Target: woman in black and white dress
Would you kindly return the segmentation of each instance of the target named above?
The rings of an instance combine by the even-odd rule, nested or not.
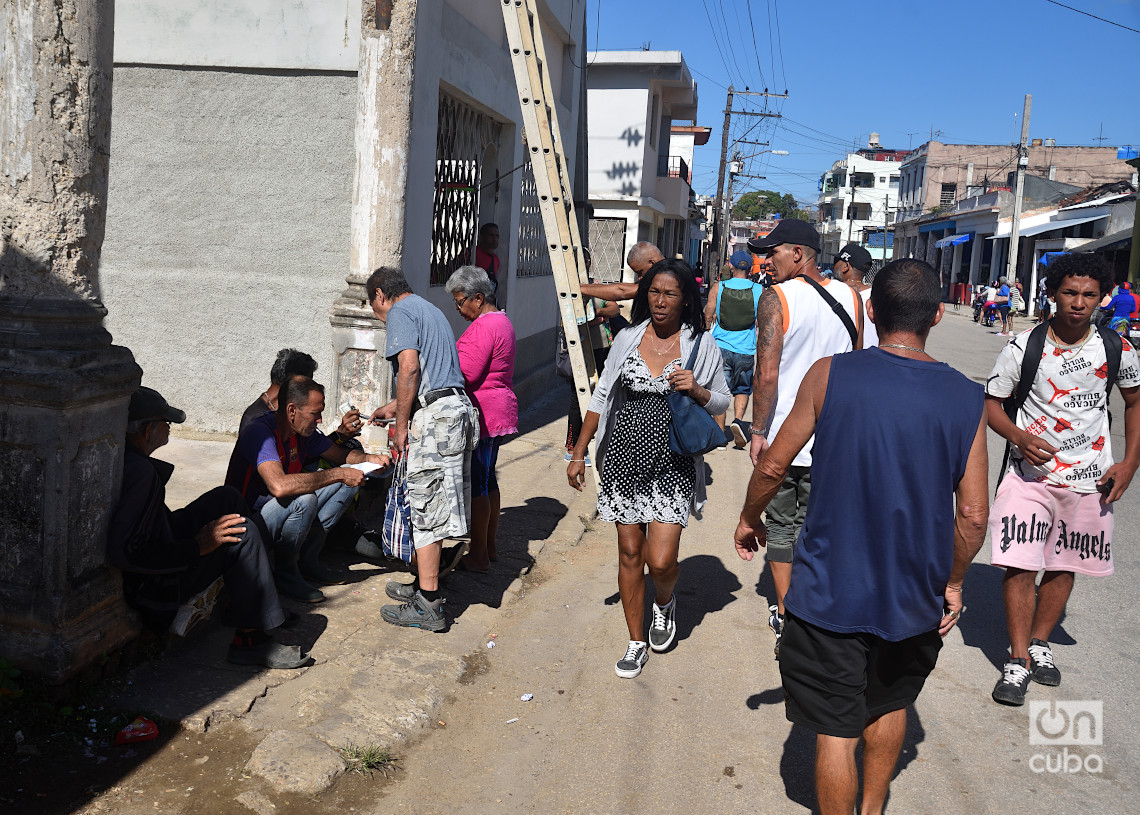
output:
[[[667,444],[671,417],[666,395],[671,389],[687,393],[714,416],[726,411],[731,398],[724,376],[720,350],[706,329],[699,292],[690,268],[681,260],[662,260],[642,277],[632,306],[633,325],[616,336],[604,372],[594,392],[566,473],[572,487],[582,489],[589,442],[598,435],[597,464],[601,478],[598,503],[599,517],[617,524],[619,556],[618,584],[630,638],[624,657],[614,666],[618,677],[637,677],[648,657],[648,650],[666,651],[675,639],[676,601],[673,590],[679,575],[679,540],[690,514],[698,514],[704,502],[704,468],[701,458],[675,454]],[[648,637],[644,638],[645,564],[649,567],[656,591]],[[699,343],[692,371],[684,367],[695,345]]]

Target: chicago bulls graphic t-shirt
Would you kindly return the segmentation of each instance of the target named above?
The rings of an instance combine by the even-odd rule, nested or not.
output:
[[[1016,447],[1012,448],[1010,469],[1023,477],[1087,493],[1096,492],[1096,483],[1113,463],[1107,407],[1107,355],[1100,333],[1091,329],[1088,339],[1082,344],[1070,348],[1056,346],[1048,335],[1035,382],[1017,416],[1016,424],[1056,448],[1058,452],[1043,466],[1034,465],[1023,459]],[[1005,399],[1014,392],[1020,379],[1026,344],[1032,328],[1016,336],[1000,353],[986,385],[986,395]],[[1140,386],[1140,363],[1134,348],[1125,339],[1116,383],[1120,388]]]

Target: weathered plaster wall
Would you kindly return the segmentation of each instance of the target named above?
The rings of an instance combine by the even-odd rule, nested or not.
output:
[[[188,426],[211,431],[235,430],[241,411],[267,385],[269,368],[279,347],[294,346],[311,354],[319,361],[318,382],[331,376],[331,332],[327,310],[343,287],[349,253],[356,77],[348,74],[171,69],[118,66],[115,70],[114,109],[107,230],[102,271],[104,300],[110,312],[107,323],[117,342],[130,346],[145,371],[144,381],[188,412]]]

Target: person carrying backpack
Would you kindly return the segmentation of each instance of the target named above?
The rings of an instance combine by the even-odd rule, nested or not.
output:
[[[1063,615],[1077,573],[1098,577],[1113,574],[1113,505],[1126,491],[1140,463],[1140,428],[1135,409],[1140,403],[1140,365],[1133,347],[1114,332],[1090,324],[1090,318],[1113,283],[1111,270],[1098,255],[1066,254],[1047,267],[1047,290],[1056,307],[1053,318],[1015,336],[1000,353],[985,388],[987,418],[990,428],[1009,442],[1012,448],[989,517],[992,565],[1005,568],[1002,590],[1011,652],[991,696],[997,703],[1022,706],[1030,681],[1056,687],[1062,680],[1047,639]],[[1115,383],[1125,404],[1123,460],[1114,464],[1107,399]],[[1045,570],[1038,586],[1037,573]]]
[[[731,426],[731,437],[736,447],[742,449],[749,445],[751,428],[744,418],[753,388],[756,342],[756,307],[763,289],[761,284],[753,282],[748,278],[754,264],[751,254],[746,251],[738,251],[731,256],[732,278],[716,282],[709,294],[705,312],[706,322],[712,326],[712,335],[720,349],[724,363],[724,375],[733,396],[734,420]],[[726,422],[727,413],[716,418],[723,428]],[[726,442],[730,434],[726,430]]]

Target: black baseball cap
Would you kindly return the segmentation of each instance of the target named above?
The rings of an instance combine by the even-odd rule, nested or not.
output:
[[[849,243],[840,250],[836,258],[838,260],[845,261],[854,268],[863,272],[867,272],[871,266],[872,260],[871,254],[863,247],[854,243]]]
[[[757,254],[764,254],[770,249],[781,244],[791,244],[809,247],[817,252],[821,251],[819,235],[813,224],[806,221],[795,219],[781,219],[773,230],[765,237],[752,238],[748,242],[749,249]]]
[[[186,419],[186,412],[169,405],[165,399],[156,390],[146,387],[141,387],[131,396],[128,415],[128,422],[164,420],[175,423],[183,423]]]

